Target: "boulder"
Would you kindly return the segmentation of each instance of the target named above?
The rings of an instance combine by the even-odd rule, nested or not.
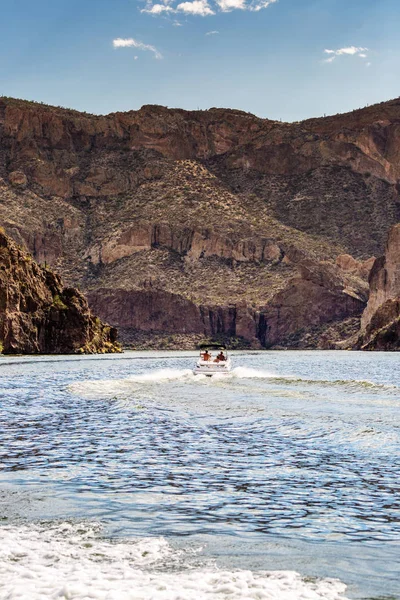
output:
[[[343,271],[347,273],[352,273],[365,280],[368,281],[369,275],[376,259],[372,257],[364,261],[360,261],[348,254],[344,254],[338,256],[336,260],[336,265]]]
[[[9,175],[8,179],[11,185],[17,188],[25,188],[27,185],[27,178],[24,172],[20,171],[12,171]]]

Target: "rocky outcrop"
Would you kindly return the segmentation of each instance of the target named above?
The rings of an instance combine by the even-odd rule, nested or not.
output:
[[[359,341],[357,347],[363,350],[373,350],[378,351],[382,350],[389,351],[400,351],[400,298],[396,300],[390,299],[385,302],[376,310]]]
[[[370,292],[368,304],[362,316],[361,325],[361,334],[356,347],[367,350],[400,350],[400,224],[396,224],[389,232],[385,255],[376,260],[372,269],[369,280]]]
[[[35,261],[0,231],[0,343],[2,352],[8,354],[33,354],[40,353],[49,354],[115,352],[121,350],[116,342],[117,333],[115,329],[105,325],[97,318],[92,315],[85,298],[79,291],[73,288],[64,288],[60,278],[51,271],[40,267]]]
[[[138,222],[125,229],[118,235],[102,241],[101,245],[97,245],[87,249],[93,264],[109,264],[136,253],[156,247],[163,247],[178,253],[190,260],[196,260],[213,256],[228,260],[242,262],[256,262],[280,260],[284,257],[285,253],[273,240],[260,238],[256,236],[249,239],[241,239],[237,241],[223,237],[216,232],[208,229],[193,230],[187,227],[181,228],[165,223],[154,224],[142,222]]]
[[[362,279],[368,281],[369,276],[372,268],[375,262],[375,257],[372,257],[364,261],[359,261],[355,259],[350,254],[345,254],[337,257],[336,261],[336,265],[343,271],[357,276]]]
[[[368,285],[360,279],[343,274],[339,268],[329,263],[314,263],[309,261],[301,265],[299,275],[291,279],[283,290],[274,296],[265,309],[263,316],[265,323],[265,337],[263,345],[268,346],[279,345],[291,348],[293,341],[296,345],[299,335],[304,335],[307,331],[317,329],[323,325],[337,323],[353,317],[360,317],[366,305],[368,297]]]
[[[374,314],[382,304],[389,300],[400,297],[400,223],[391,228],[386,245],[385,255],[377,259],[374,264],[369,278],[370,290],[370,296],[367,308],[362,317],[362,329],[365,330],[369,324]]]

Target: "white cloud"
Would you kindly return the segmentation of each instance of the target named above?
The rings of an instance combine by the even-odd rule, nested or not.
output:
[[[206,36],[210,36],[219,34],[219,31],[215,30],[211,31],[210,31],[205,34]]]
[[[189,0],[182,2],[178,0],[162,0],[153,4],[154,0],[147,0],[146,7],[140,11],[143,13],[148,13],[154,15],[183,13],[187,15],[206,16],[214,15],[219,12],[230,12],[234,10],[244,10],[256,12],[268,7],[279,0]]]
[[[368,48],[362,47],[350,46],[346,47],[340,48],[336,50],[330,49],[325,49],[323,53],[330,55],[329,58],[324,61],[326,63],[331,63],[339,56],[357,56],[364,59],[367,58],[366,52],[368,52]]]
[[[244,10],[246,7],[246,0],[217,0],[217,4],[219,8],[222,12],[229,12],[233,10],[238,9]]]
[[[201,16],[206,16],[215,14],[211,8],[206,0],[194,0],[189,2],[189,1],[178,4],[176,8],[176,12],[182,12],[186,14],[196,15]]]
[[[348,47],[337,50],[336,53],[337,55],[341,55],[345,54],[350,55],[359,55],[363,52],[369,50],[366,48],[351,46],[352,47]]]
[[[141,12],[145,12],[156,15],[160,14],[164,12],[175,12],[173,8],[167,5],[163,4],[155,4],[147,8],[142,10]]]
[[[247,5],[248,10],[257,12],[265,8],[278,1],[279,0],[264,0],[258,1],[256,0]]]
[[[145,44],[132,38],[126,39],[118,38],[113,40],[113,44],[114,48],[123,48],[132,47],[141,50],[145,51],[149,51],[153,53],[156,59],[163,59],[162,54],[155,47],[151,45]]]

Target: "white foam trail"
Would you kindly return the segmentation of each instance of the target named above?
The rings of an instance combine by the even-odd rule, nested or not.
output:
[[[68,389],[73,393],[87,397],[112,397],[125,392],[129,392],[137,388],[138,384],[150,384],[165,383],[171,381],[188,380],[193,380],[194,376],[190,369],[161,369],[163,370],[150,371],[146,373],[129,376],[125,379],[105,380],[93,380],[78,382],[69,385]]]
[[[194,377],[193,372],[189,369],[164,369],[160,370],[154,371],[138,375],[134,375],[129,377],[129,381],[141,383],[151,382],[150,383],[156,382],[160,382],[185,379],[190,379]]]
[[[272,379],[277,377],[275,373],[244,367],[236,367],[227,375],[214,374],[212,378],[207,377],[204,375],[194,375],[191,369],[166,369],[156,370],[130,376],[125,379],[105,380],[92,380],[73,383],[67,387],[73,393],[91,398],[102,397],[106,397],[111,398],[124,393],[128,393],[137,388],[138,385],[143,385],[165,383],[176,381],[189,382],[206,382],[209,386],[213,382],[230,380],[235,379]]]
[[[232,370],[232,376],[237,378],[244,379],[250,378],[255,379],[269,379],[277,377],[276,373],[272,373],[267,371],[244,367],[237,367]]]
[[[228,376],[224,374],[222,375],[214,372],[212,379],[203,375],[194,375],[191,369],[180,370],[178,369],[163,369],[129,377],[129,381],[140,383],[150,382],[151,383],[178,380],[198,381],[206,379],[209,383],[213,378],[225,380]],[[228,377],[244,379],[247,378],[252,378],[267,379],[277,377],[276,373],[272,373],[267,371],[244,367],[235,367],[230,373]]]
[[[114,379],[116,380],[93,380],[77,382],[69,385],[68,388],[72,393],[89,398],[112,398],[119,394],[128,392],[132,390],[132,385],[128,379],[122,380]]]
[[[99,528],[81,524],[62,523],[56,526],[1,526],[0,565],[0,600],[43,600],[47,598],[70,600],[219,600],[343,600],[346,586],[338,580],[328,579],[312,581],[302,579],[300,575],[291,571],[262,572],[217,570],[217,568],[177,570],[173,559],[184,551],[174,551],[163,538],[146,538],[131,542],[127,541],[113,542],[96,538]],[[167,571],[169,559],[174,570]]]

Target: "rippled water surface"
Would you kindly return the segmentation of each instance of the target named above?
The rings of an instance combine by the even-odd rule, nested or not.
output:
[[[0,537],[0,598],[79,598],[239,598],[314,599],[325,598],[400,598],[400,354],[332,352],[289,352],[233,353],[234,372],[227,378],[203,378],[190,373],[196,356],[192,353],[129,353],[113,357],[0,357]]]

